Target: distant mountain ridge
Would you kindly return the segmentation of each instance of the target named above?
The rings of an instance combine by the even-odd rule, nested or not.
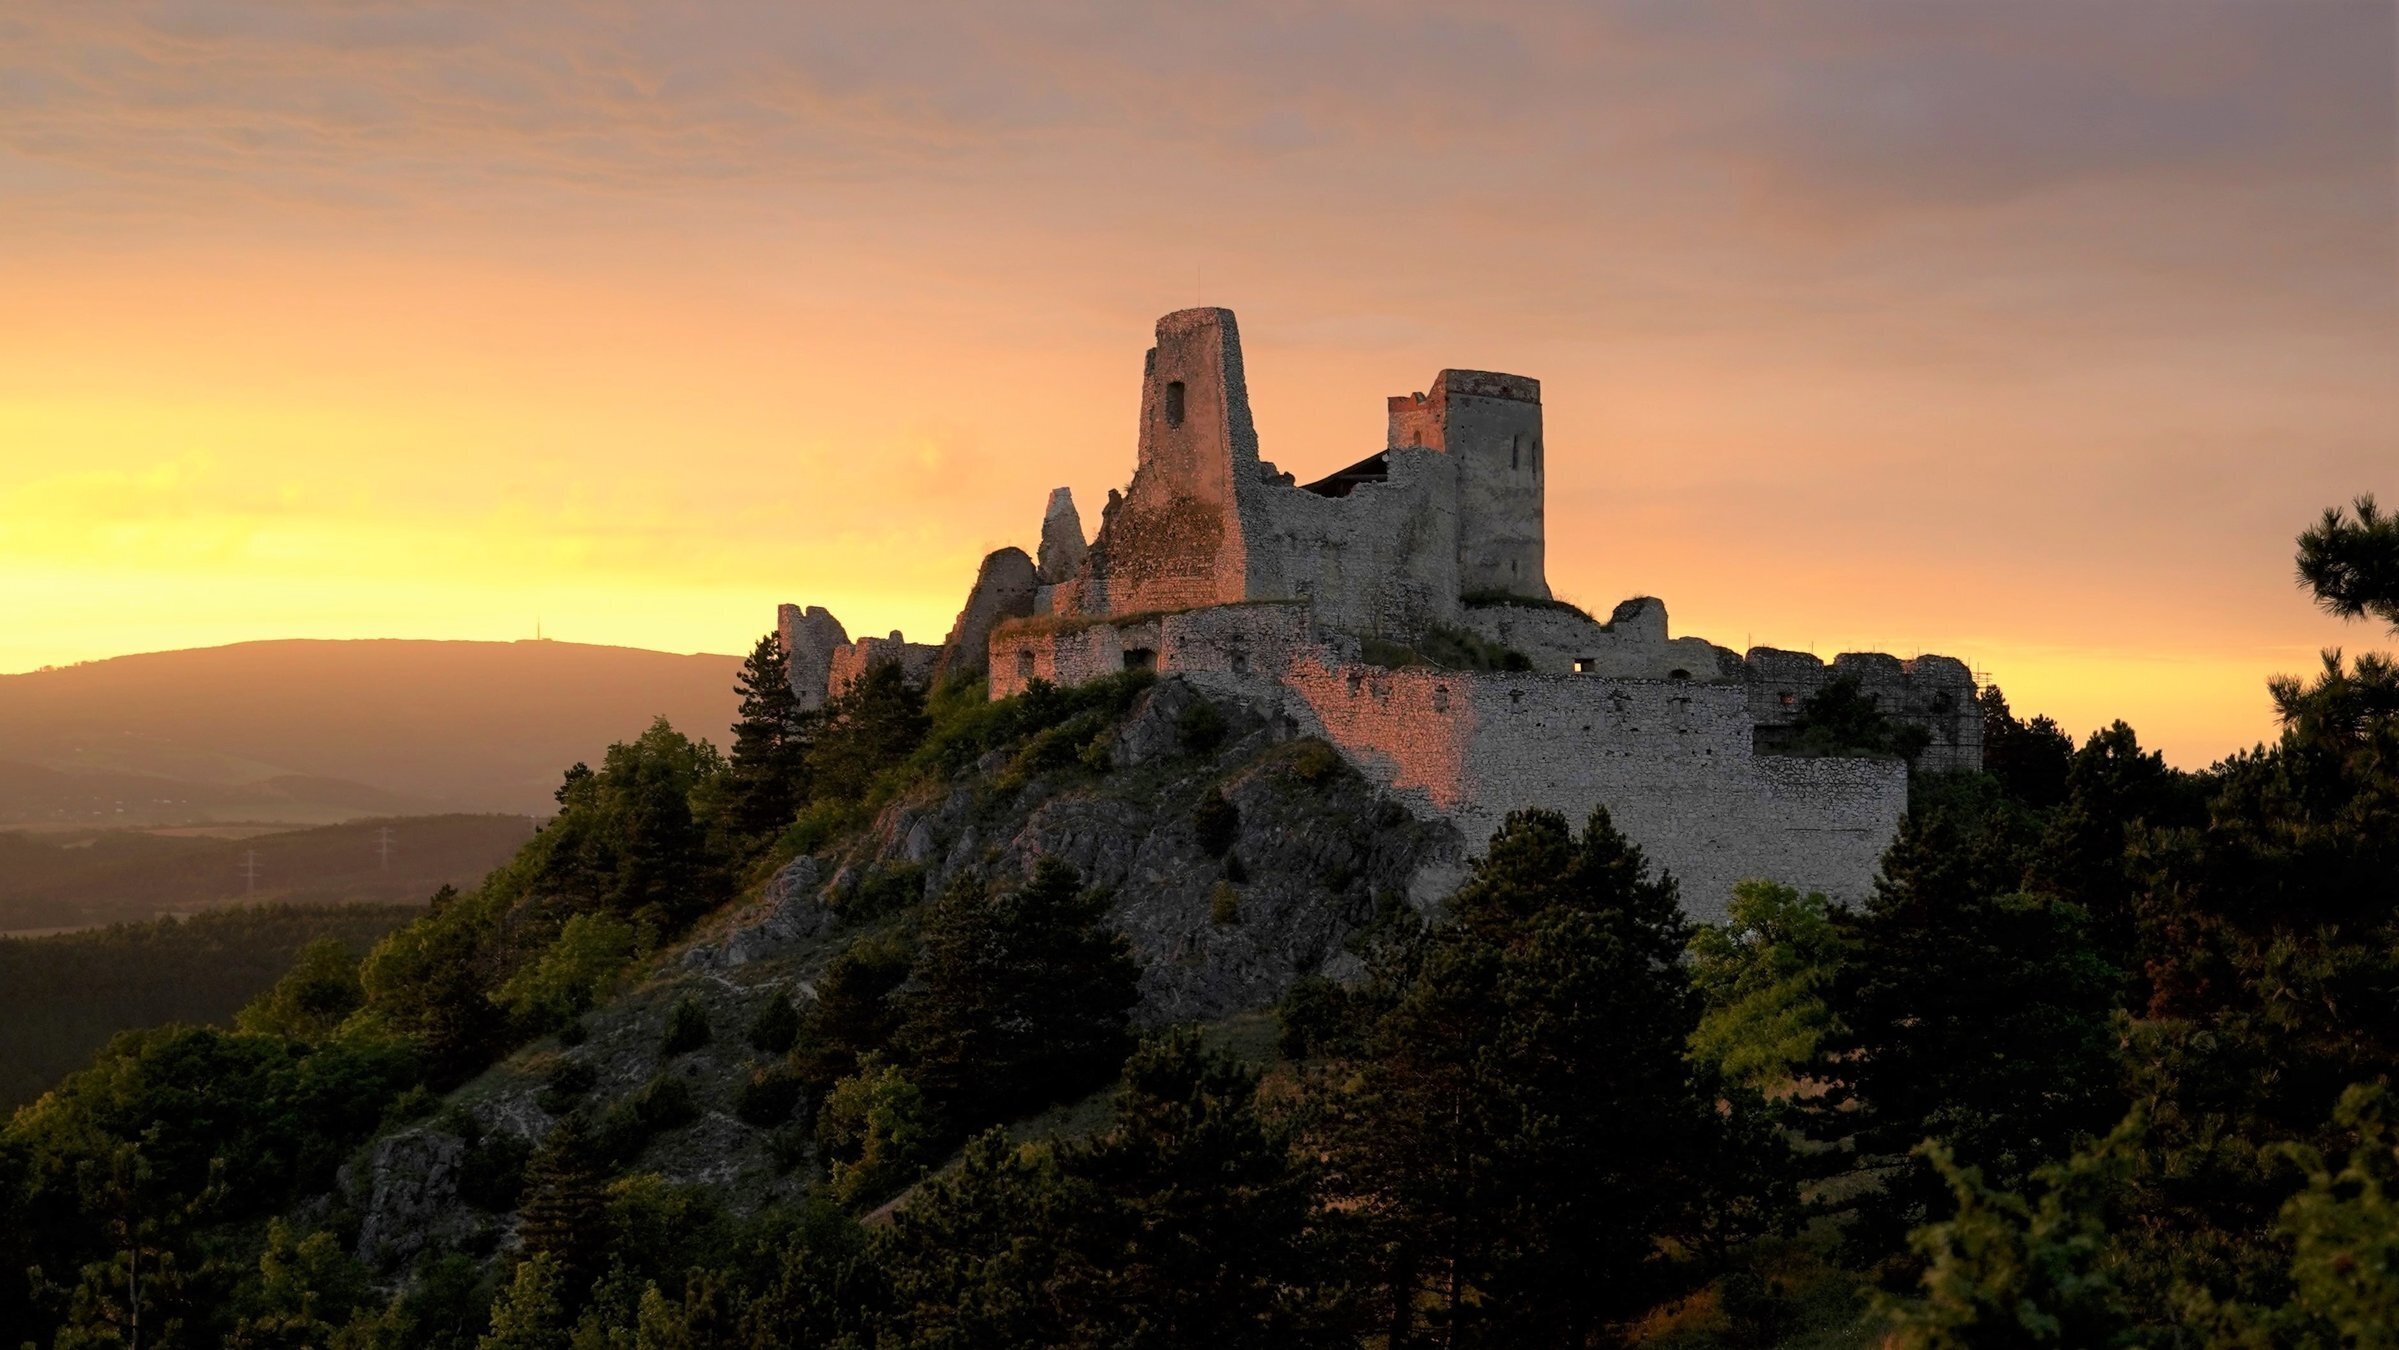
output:
[[[723,744],[738,703],[732,687],[741,658],[548,641],[484,642],[379,639],[263,641],[120,657],[0,678],[0,825],[147,825],[230,819],[319,823],[371,814],[438,811],[546,813],[562,770],[578,760],[595,760],[610,742],[630,738],[660,714],[686,733]]]

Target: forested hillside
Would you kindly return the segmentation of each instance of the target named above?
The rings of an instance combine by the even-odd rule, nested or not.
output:
[[[351,961],[319,947],[227,1027],[167,1027],[120,1041],[0,1134],[0,1268],[35,1272],[0,1292],[6,1330],[46,1345],[191,1344],[521,1348],[577,1346],[2377,1346],[2399,1325],[2399,1126],[2388,1092],[2399,1043],[2399,666],[2367,655],[2272,683],[2282,738],[2196,774],[2171,770],[2121,722],[2079,741],[1985,691],[1986,772],[1922,777],[1874,894],[1853,906],[1748,882],[1723,926],[1690,926],[1674,888],[1608,822],[1521,812],[1456,867],[1458,842],[1381,800],[1326,747],[1253,710],[1141,675],[988,703],[976,688],[920,691],[884,667],[818,716],[795,710],[771,638],[748,660],[741,723],[723,756],[661,722],[558,783],[559,814],[508,863]],[[2364,499],[2300,537],[2301,577],[2327,608],[2399,631],[2399,526]]]
[[[223,1022],[279,980],[311,942],[329,941],[352,962],[385,934],[423,913],[420,904],[238,906],[192,917],[122,924],[85,932],[30,939],[0,938],[0,1110],[21,1106],[86,1061],[115,1034],[170,1023]]]

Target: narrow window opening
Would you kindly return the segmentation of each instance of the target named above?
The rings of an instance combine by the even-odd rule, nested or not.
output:
[[[1156,654],[1153,649],[1143,648],[1131,648],[1123,653],[1122,663],[1125,670],[1155,671],[1157,664]]]
[[[1511,450],[1511,471],[1517,470],[1520,466],[1520,459],[1523,447],[1523,438],[1520,434],[1512,437]]]
[[[1596,665],[1595,657],[1576,657],[1573,662],[1574,673],[1583,674],[1593,673]]]
[[[1182,426],[1185,414],[1185,384],[1181,381],[1173,381],[1168,383],[1165,389],[1164,412],[1167,424],[1170,428]]]
[[[1029,680],[1034,677],[1036,670],[1035,654],[1029,649],[1021,649],[1016,653],[1017,671],[1020,678]]]

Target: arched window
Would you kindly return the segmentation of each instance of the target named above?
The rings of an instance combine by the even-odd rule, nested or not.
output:
[[[1165,387],[1164,413],[1167,424],[1170,428],[1180,427],[1184,421],[1185,411],[1185,384],[1181,381],[1171,381]]]

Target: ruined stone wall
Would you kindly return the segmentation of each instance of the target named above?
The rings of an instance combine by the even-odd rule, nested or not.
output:
[[[1498,604],[1465,607],[1460,622],[1468,630],[1527,656],[1535,672],[1711,682],[1742,679],[1739,655],[1697,637],[1670,637],[1666,607],[1654,597],[1636,597],[1617,606],[1609,622],[1603,624],[1573,611],[1545,606]]]
[[[1210,308],[1179,311],[1161,318],[1145,361],[1138,464],[1124,495],[1112,494],[1085,565],[1085,583],[1067,592],[1079,612],[1106,615],[1189,608],[1246,599],[1248,568],[1240,517],[1235,508],[1236,484],[1254,480],[1258,472],[1257,440],[1246,393],[1237,326],[1230,310]],[[1065,612],[1053,591],[1053,608]]]
[[[1369,778],[1425,814],[1448,816],[1477,847],[1512,809],[1545,806],[1581,823],[1594,806],[1607,805],[1620,828],[1679,878],[1687,908],[1699,918],[1721,918],[1734,881],[1758,875],[1852,899],[1864,896],[1906,806],[1908,768],[1896,760],[1782,758],[1754,754],[1748,688],[1739,683],[1371,667],[1320,640],[1305,605],[1250,604],[1063,627],[1038,621],[995,630],[990,656],[994,696],[1016,693],[1034,677],[1069,685],[1138,664],[1290,715],[1303,731],[1324,736]]]
[[[1760,876],[1854,900],[1868,894],[1880,859],[1906,809],[1908,769],[1896,760],[1759,758],[1753,754],[1745,691],[1738,686],[1586,677],[1379,669],[1304,661],[1280,677],[1294,709],[1370,776],[1425,808],[1451,815],[1472,844],[1482,842],[1511,809],[1537,806],[1561,811],[1578,823],[1596,806],[1606,805],[1619,828],[1679,879],[1686,910],[1702,920],[1722,918],[1735,881]]]
[[[1250,554],[1249,594],[1252,598],[1308,601],[1319,624],[1336,631],[1406,640],[1431,625],[1454,623],[1458,609],[1457,464],[1451,457],[1423,448],[1404,448],[1390,453],[1388,478],[1358,485],[1343,497],[1330,497],[1277,482],[1252,481],[1239,494],[1242,529]]]
[[[865,637],[852,644],[835,648],[831,654],[825,692],[826,700],[838,698],[873,665],[896,662],[911,683],[929,683],[942,651],[939,646],[907,642],[896,630],[886,638]]]
[[[1545,577],[1545,478],[1542,410],[1538,380],[1488,371],[1442,370],[1427,392],[1388,399],[1388,444],[1393,449],[1414,445],[1440,449],[1457,461],[1458,571],[1462,595],[1503,593],[1545,599],[1551,595]]]
[[[1925,770],[1979,770],[1982,765],[1982,724],[1974,677],[1966,665],[1953,657],[1927,655],[1906,660],[1879,653],[1844,653],[1828,665],[1810,653],[1756,647],[1747,654],[1742,673],[1752,717],[1763,728],[1794,723],[1805,700],[1834,679],[1856,676],[1862,691],[1875,697],[1880,709],[1894,718],[1926,728],[1934,738],[1917,765]]]
[[[1067,687],[1136,667],[1164,674],[1217,673],[1239,677],[1266,676],[1290,663],[1296,652],[1312,644],[1313,628],[1305,605],[1261,602],[1107,621],[1064,622],[1040,620],[1003,625],[993,631],[989,645],[990,690],[994,698],[1016,695],[1036,678]]]

